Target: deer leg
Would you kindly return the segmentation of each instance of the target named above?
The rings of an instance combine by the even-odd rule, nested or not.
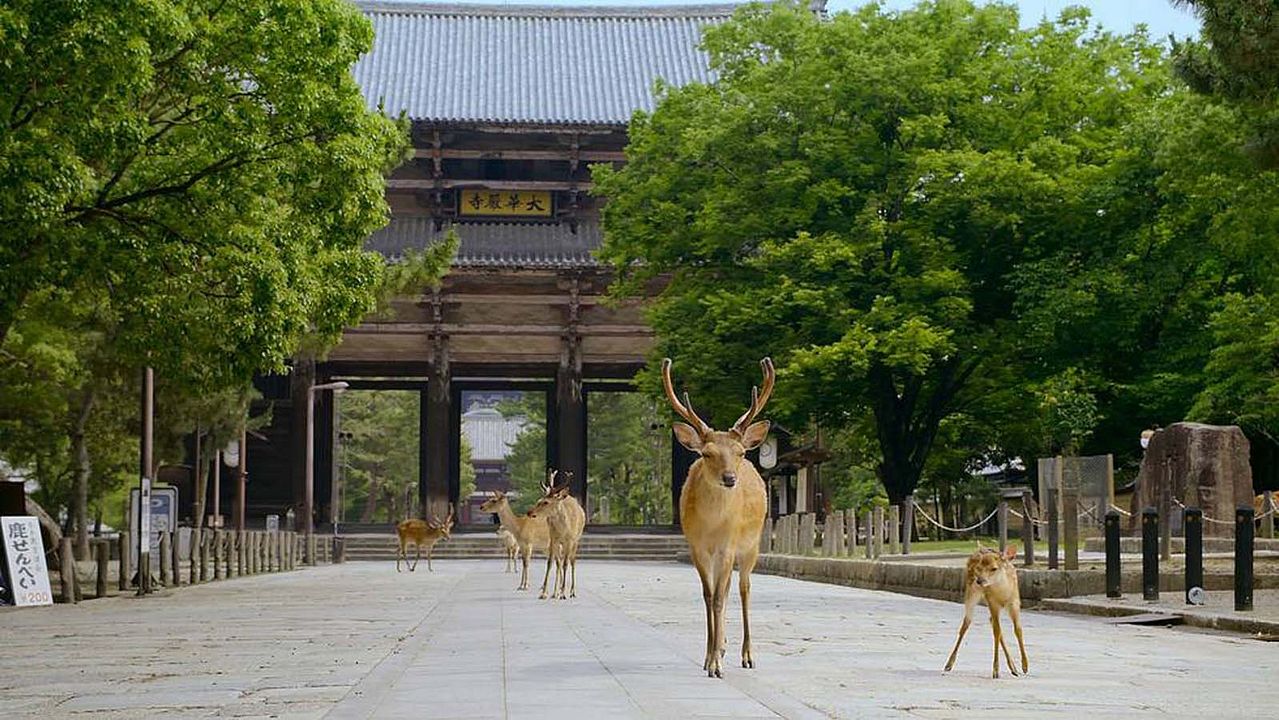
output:
[[[715,648],[714,617],[714,593],[712,587],[712,579],[709,575],[710,571],[708,558],[703,556],[695,559],[695,564],[701,581],[703,598],[706,611],[706,652],[702,669],[707,672],[709,677],[715,677],[712,668],[712,660]]]
[[[528,590],[528,573],[532,550],[532,545],[530,544],[523,550],[522,557],[522,575],[518,590]]]
[[[753,669],[755,666],[752,655],[751,648],[749,612],[751,581],[750,576],[757,559],[757,554],[743,559],[739,566],[739,590],[742,609],[743,631],[743,641],[741,655],[743,668]]]
[[[428,571],[433,572],[432,562],[432,557],[434,544],[430,544],[427,549]]]
[[[1001,627],[999,621],[999,610],[995,607],[990,607],[990,614],[994,648],[992,678],[999,678],[999,668],[1000,648],[1004,643],[1002,636]],[[1012,670],[1012,662],[1010,657],[1007,663]],[[1007,655],[1007,648],[1004,646],[1005,655]]]
[[[396,569],[397,573],[401,572],[400,566],[402,556],[407,563],[405,548],[404,544],[401,541],[398,546],[398,550],[396,560]]]
[[[576,565],[578,550],[578,543],[574,542],[570,558],[571,562],[572,581],[571,582],[570,597],[576,597]]]
[[[726,655],[725,611],[727,598],[730,593],[733,567],[733,560],[731,555],[726,555],[725,559],[721,561],[717,578],[716,597],[716,610],[717,663]]]
[[[416,566],[420,560],[421,551],[421,547],[419,543],[414,543],[415,551],[415,559],[411,567],[409,568],[410,572],[415,572]],[[407,565],[407,558],[406,563]]]
[[[1028,673],[1029,669],[1028,658],[1024,644],[1020,615],[1019,601],[1015,600],[1009,607],[1009,613],[1014,629],[1019,648],[1023,673]]]
[[[956,642],[943,671],[948,673],[954,666],[960,646],[965,635],[971,624],[972,618],[972,612],[978,598],[978,594],[969,589],[965,594],[964,605],[964,615]]]
[[[548,597],[547,588],[553,561],[555,554],[552,548],[548,547],[546,567],[544,578],[540,594],[539,595],[539,599],[545,599]]]

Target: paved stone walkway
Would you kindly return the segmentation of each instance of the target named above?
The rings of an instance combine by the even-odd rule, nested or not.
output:
[[[962,610],[947,602],[762,576],[754,580],[755,671],[736,667],[741,625],[736,593],[731,600],[729,660],[723,680],[708,680],[700,670],[704,615],[694,570],[681,564],[581,563],[577,600],[539,602],[534,594],[517,592],[501,561],[441,561],[433,573],[395,574],[392,563],[353,563],[187,588],[165,597],[106,599],[69,607],[0,611],[0,717],[84,718],[197,717],[463,718],[912,717],[1135,717],[1238,718],[1268,716],[1279,701],[1279,646],[1242,637],[1177,629],[1113,626],[1100,619],[1027,612],[1024,617],[1032,675],[990,680],[990,633],[981,611],[952,674],[941,674]]]

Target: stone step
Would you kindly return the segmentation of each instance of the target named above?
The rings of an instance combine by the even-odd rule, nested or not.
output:
[[[583,537],[578,557],[586,559],[651,561],[674,561],[688,550],[682,535],[600,534],[589,534]],[[469,533],[455,536],[436,545],[433,554],[433,558],[450,559],[505,559],[505,549],[496,537],[489,533]],[[347,560],[357,561],[394,560],[398,552],[398,540],[393,534],[362,534],[345,536]],[[410,557],[415,552],[410,548]]]

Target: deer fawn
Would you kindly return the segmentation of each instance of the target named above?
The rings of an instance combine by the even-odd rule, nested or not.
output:
[[[686,393],[682,404],[677,397],[671,379],[671,359],[662,361],[662,377],[666,395],[675,412],[691,424],[675,422],[672,427],[680,444],[701,456],[690,468],[680,495],[680,521],[701,581],[707,624],[706,654],[703,668],[710,677],[722,677],[721,659],[725,652],[724,611],[735,561],[738,567],[743,622],[742,667],[753,668],[749,618],[750,576],[758,557],[760,537],[767,509],[767,492],[761,476],[744,454],[763,443],[770,426],[768,421],[751,423],[768,401],[774,387],[775,371],[770,358],[761,360],[764,376],[763,390],[753,387],[750,407],[727,432],[712,430],[693,410]]]
[[[502,528],[512,534],[517,542],[522,556],[522,574],[518,590],[528,590],[528,567],[533,550],[547,551],[549,544],[549,529],[545,519],[525,516],[516,516],[511,508],[505,493],[496,490],[493,497],[485,501],[480,507],[482,512],[498,514]]]
[[[528,513],[532,517],[546,517],[550,534],[550,552],[548,556],[547,568],[540,598],[544,599],[548,596],[546,591],[553,555],[556,567],[556,582],[549,597],[563,599],[575,596],[575,568],[578,549],[586,521],[585,513],[577,499],[570,494],[572,473],[563,473],[567,480],[558,487],[553,486],[557,472],[551,471],[544,486],[545,494]],[[570,569],[572,573],[571,588],[566,596],[565,590]]]
[[[1006,608],[1013,624],[1021,656],[1022,673],[1028,672],[1028,659],[1024,644],[1020,615],[1020,599],[1016,569],[1011,562],[1016,554],[1016,548],[1009,546],[1004,554],[989,548],[979,547],[967,561],[964,584],[964,616],[955,645],[943,670],[948,672],[953,668],[960,645],[971,623],[973,608],[979,600],[983,600],[989,609],[994,640],[994,654],[992,678],[998,678],[1001,646],[1010,672],[1015,676],[1020,674],[1014,666],[1013,660],[1004,639],[999,619],[1000,611]]]
[[[434,524],[421,519],[407,519],[397,524],[397,532],[399,548],[397,556],[397,572],[400,572],[400,562],[402,558],[407,566],[407,547],[411,542],[415,547],[416,555],[413,564],[409,568],[410,572],[415,571],[417,564],[420,560],[422,547],[427,547],[428,571],[433,571],[431,562],[434,545],[442,539],[450,539],[453,522],[453,512],[451,508],[444,524],[439,522],[437,517]]]
[[[518,542],[512,534],[504,528],[499,527],[496,533],[503,546],[507,561],[505,572],[514,572],[516,559],[518,554],[519,546]]]

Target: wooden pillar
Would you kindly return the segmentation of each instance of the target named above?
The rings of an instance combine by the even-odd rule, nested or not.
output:
[[[183,531],[179,529],[173,532],[171,536],[170,551],[170,555],[167,561],[171,564],[171,575],[174,588],[182,585],[181,573],[182,569],[181,558],[181,539]]]
[[[901,535],[900,512],[900,505],[894,504],[889,507],[888,531],[889,537],[890,554],[896,555],[900,554],[900,541]]]
[[[873,547],[872,556],[877,559],[883,554],[884,536],[884,509],[880,505],[873,508],[873,518],[871,531],[874,539],[874,543],[868,543]]]
[[[826,526],[828,532],[832,535],[831,554],[837,557],[841,557],[845,555],[845,539],[844,535],[845,525],[844,511],[838,510],[828,516]]]
[[[95,594],[97,598],[107,597],[107,587],[108,583],[110,559],[110,545],[108,541],[99,540],[93,544],[95,556],[97,575],[96,581]]]
[[[245,508],[247,497],[247,462],[248,454],[247,431],[242,427],[239,442],[239,460],[236,471],[236,498],[234,510],[234,523],[236,531],[243,531],[245,527]]]
[[[583,506],[587,508],[587,415],[586,400],[582,388],[582,379],[580,366],[562,363],[557,372],[554,393],[556,407],[554,433],[548,433],[548,437],[553,437],[557,448],[556,457],[556,470],[572,473],[572,493]]]
[[[193,528],[190,535],[189,550],[189,584],[195,585],[199,579],[198,568],[199,562],[201,538],[202,532],[200,528]]]
[[[311,358],[295,358],[290,377],[290,439],[291,503],[295,511],[295,523],[299,526],[293,529],[305,529],[306,517],[306,474],[308,446],[308,437],[307,428],[312,425],[310,414],[311,408],[309,398],[315,379],[315,361]]]
[[[456,461],[454,446],[461,442],[452,436],[453,394],[450,387],[450,378],[447,361],[432,363],[427,389],[421,392],[419,423],[419,516],[426,517],[433,515],[445,518],[450,501],[450,484],[451,467]]]
[[[130,588],[132,571],[131,564],[131,533],[127,530],[121,530],[119,536],[118,548],[119,556],[119,568],[118,587],[120,591],[124,591]]]

